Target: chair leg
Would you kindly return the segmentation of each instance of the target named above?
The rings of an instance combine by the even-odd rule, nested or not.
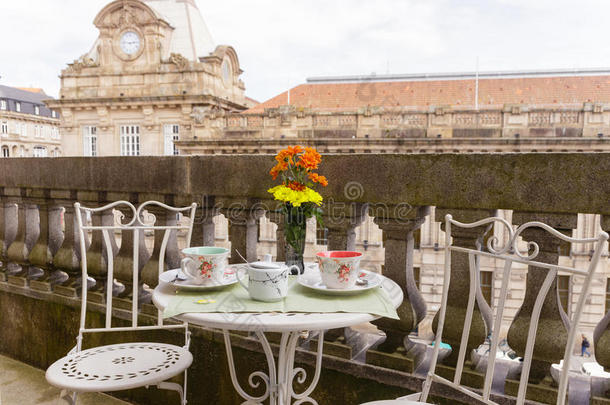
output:
[[[186,401],[183,388],[180,384],[175,383],[171,382],[162,382],[158,384],[157,383],[157,388],[160,389],[174,391],[179,393],[180,397],[181,404],[186,404]]]
[[[62,399],[66,401],[69,405],[76,405],[77,401],[78,393],[74,392],[71,393],[64,389],[64,390],[61,391],[60,395],[60,399]]]

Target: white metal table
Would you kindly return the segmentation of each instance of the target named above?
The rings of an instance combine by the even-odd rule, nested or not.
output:
[[[223,331],[231,378],[235,389],[245,401],[243,404],[261,404],[269,399],[269,405],[298,405],[306,403],[317,405],[316,401],[310,397],[319,380],[321,369],[323,343],[325,330],[347,327],[372,321],[379,316],[361,313],[250,313],[228,312],[230,313],[187,313],[177,316],[179,320],[206,327]],[[261,371],[252,372],[247,381],[252,389],[258,388],[262,381],[265,385],[265,392],[259,396],[252,396],[244,390],[237,379],[229,330],[254,332],[263,348],[268,365],[268,373]],[[300,367],[294,367],[295,354],[299,337],[310,332],[319,332],[316,356],[315,374],[311,383],[307,389],[300,393],[295,392],[293,386],[295,379],[300,384],[305,383],[307,376],[306,371]],[[169,303],[170,298],[175,295],[175,288],[167,284],[160,284],[153,292],[153,302],[160,309],[165,309]],[[403,302],[403,293],[398,284],[383,276],[381,286],[388,294],[396,308]],[[268,332],[281,333],[279,355],[276,363],[271,346],[265,334]]]

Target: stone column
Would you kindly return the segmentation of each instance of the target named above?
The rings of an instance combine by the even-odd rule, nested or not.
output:
[[[250,262],[257,260],[258,223],[258,219],[265,213],[259,206],[248,201],[234,201],[228,208],[221,210],[229,222],[229,237],[231,244],[231,248],[230,263],[242,263],[243,261],[237,253],[237,251]]]
[[[413,261],[414,241],[413,232],[420,228],[430,211],[430,207],[413,208],[408,218],[375,217],[374,222],[382,229],[385,252],[384,276],[388,277],[397,283],[402,289],[404,296],[403,302],[397,311],[400,317],[400,321],[381,318],[373,323],[386,333],[386,339],[376,350],[388,353],[405,353],[406,348],[404,347],[405,339],[426,315],[426,304],[424,300],[416,286],[413,270]]]
[[[555,279],[545,299],[541,312],[536,338],[530,375],[530,383],[538,383],[547,376],[550,382],[550,367],[552,363],[557,363],[562,359],[567,341],[567,318],[564,314],[560,303],[557,288],[557,280]],[[548,271],[538,267],[529,266],[527,276],[525,298],[509,329],[508,336],[508,343],[521,357],[524,353],[527,341],[527,334],[535,302]],[[538,244],[540,251],[535,260],[543,263],[558,264],[559,260],[559,247],[562,241],[541,228],[531,228],[525,230],[521,235],[525,241],[531,241]],[[577,225],[577,215],[565,214],[550,214],[524,213],[514,212],[513,217],[514,224],[523,224],[533,221],[540,221],[570,236],[572,231]]]
[[[8,261],[7,253],[9,245],[13,242],[16,235],[17,221],[17,217],[16,206],[13,204],[6,203],[4,199],[0,197],[0,271],[5,272]],[[0,275],[0,281],[4,281],[4,272]]]
[[[29,262],[28,257],[39,235],[38,218],[38,214],[37,207],[27,202],[23,199],[17,200],[18,212],[18,221],[17,232],[14,240],[8,248],[7,255],[10,261],[8,269],[9,274],[26,277],[28,272]]]
[[[445,322],[443,332],[442,341],[452,346],[452,353],[444,360],[445,364],[455,367],[457,363],[469,296],[470,288],[470,267],[468,254],[453,252],[451,256],[451,275]],[[491,331],[492,319],[492,312],[490,307],[483,297],[479,284],[476,294],[476,300],[467,348],[467,359],[471,351],[483,343]],[[466,248],[477,249],[477,244],[481,244],[487,231],[492,232],[491,226],[485,226],[467,229],[453,226],[452,231],[453,245]],[[436,208],[436,221],[441,222],[443,231],[444,227],[446,214],[451,214],[455,220],[464,223],[472,223],[496,215],[496,211],[454,210],[448,210]],[[436,333],[439,313],[437,313],[433,322],[433,328]]]
[[[277,225],[276,238],[276,261],[280,262],[284,262],[286,259],[286,249],[285,234],[284,225],[285,217],[284,213],[279,210],[272,211],[268,211],[268,217],[271,222]]]
[[[55,202],[64,208],[64,237],[61,245],[53,258],[54,269],[63,272],[68,276],[59,281],[61,285],[56,285],[54,290],[59,294],[71,296],[75,296],[76,292],[74,286],[77,280],[81,278],[82,272],[80,262],[81,256],[79,234],[78,232],[74,206],[72,200],[59,200]],[[85,233],[85,245],[87,249],[89,245],[89,240]]]
[[[595,329],[594,334],[594,341],[595,357],[598,363],[604,366],[605,372],[610,372],[610,309],[598,324]],[[602,229],[606,232],[610,232],[610,216],[604,216],[601,223]]]

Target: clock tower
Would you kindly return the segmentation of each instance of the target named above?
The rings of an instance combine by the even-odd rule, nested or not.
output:
[[[216,46],[194,0],[116,0],[103,8],[94,19],[99,35],[91,50],[70,64],[61,73],[60,99],[49,102],[49,107],[61,111],[62,145],[67,156],[158,155],[178,153],[173,144],[177,139],[186,140],[195,137],[194,125],[201,125],[201,115],[243,111],[252,105],[245,96],[245,87],[240,77],[242,72],[236,52],[230,45]]]

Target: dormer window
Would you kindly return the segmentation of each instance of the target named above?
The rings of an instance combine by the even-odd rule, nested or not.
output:
[[[16,112],[21,112],[21,103],[19,102],[15,102],[15,108]]]
[[[0,110],[7,110],[7,101],[5,100],[0,100]]]
[[[40,115],[40,107],[36,105],[35,107],[34,105],[34,111],[35,115]]]
[[[52,110],[51,113],[52,118],[57,118],[57,112],[54,110]]]

